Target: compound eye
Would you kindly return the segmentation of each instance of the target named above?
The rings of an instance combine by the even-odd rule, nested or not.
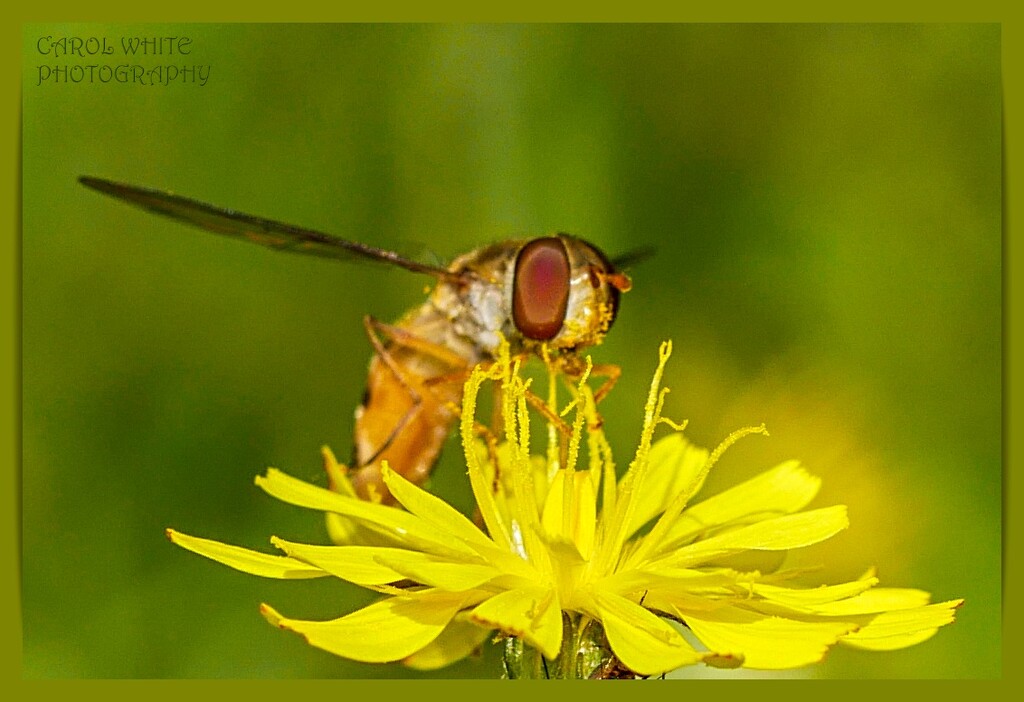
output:
[[[570,288],[571,271],[567,252],[560,238],[550,237],[533,240],[523,247],[517,257],[514,276],[512,309],[514,325],[526,337],[533,340],[546,341],[555,337],[561,329],[565,319]]]

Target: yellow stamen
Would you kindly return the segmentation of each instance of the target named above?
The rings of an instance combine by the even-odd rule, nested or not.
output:
[[[585,419],[585,408],[588,397],[586,383],[592,369],[592,362],[589,355],[586,359],[586,367],[577,387],[577,395],[576,399],[577,409],[572,428],[565,470],[563,498],[563,533],[567,535],[571,533],[572,502],[575,490],[575,470],[578,459],[583,423]]]
[[[513,540],[509,527],[501,517],[496,504],[494,495],[475,447],[475,414],[476,402],[480,387],[484,380],[499,378],[502,371],[501,353],[504,348],[507,361],[507,344],[503,343],[499,349],[499,361],[488,371],[479,366],[474,369],[465,385],[460,424],[460,432],[465,454],[471,486],[481,515],[491,537],[513,550]]]
[[[648,535],[640,542],[639,546],[628,558],[623,567],[635,566],[650,555],[655,546],[664,543],[664,537],[698,489],[710,470],[725,451],[739,439],[750,434],[768,435],[765,424],[759,426],[742,428],[729,434],[710,455],[698,473],[687,488],[679,493],[661,515]]]
[[[672,352],[672,344],[670,340],[662,343],[659,349],[659,361],[651,383],[645,407],[644,422],[641,434],[641,439],[635,456],[624,478],[620,483],[614,511],[610,520],[601,525],[607,530],[602,539],[602,547],[599,555],[592,564],[597,572],[605,572],[613,566],[613,559],[617,560],[621,555],[627,536],[628,529],[635,507],[632,497],[642,480],[647,468],[649,452],[654,429],[658,421],[663,395],[660,391],[660,385],[665,366]]]

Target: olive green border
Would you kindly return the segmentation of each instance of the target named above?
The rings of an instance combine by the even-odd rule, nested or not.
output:
[[[636,3],[535,2],[493,5],[477,2],[416,2],[367,3],[360,9],[343,8],[334,2],[278,2],[258,7],[239,1],[234,7],[184,0],[172,3],[74,2],[58,0],[7,11],[2,24],[8,108],[4,112],[3,156],[9,165],[2,177],[11,196],[4,200],[5,233],[0,253],[0,308],[4,343],[0,345],[0,366],[8,370],[2,375],[3,419],[0,433],[2,525],[0,535],[4,610],[0,656],[0,681],[13,698],[175,698],[183,696],[299,699],[302,694],[349,697],[395,694],[399,700],[466,697],[506,698],[525,693],[519,685],[484,682],[341,681],[233,682],[124,681],[54,682],[22,680],[20,593],[20,374],[21,286],[20,282],[22,23],[45,21],[525,21],[906,21],[999,22],[1002,26],[1004,109],[1003,185],[1004,191],[1004,406],[1003,679],[994,681],[933,682],[925,681],[853,681],[693,682],[644,685],[627,693],[676,700],[681,696],[713,695],[716,699],[758,696],[804,698],[920,695],[932,691],[940,695],[963,695],[965,686],[985,686],[980,695],[1003,697],[1019,674],[1021,604],[1015,587],[1020,585],[1020,525],[1013,508],[1020,504],[1021,463],[1013,411],[1020,403],[1021,385],[1012,356],[1019,346],[1021,286],[1016,282],[1023,247],[1010,230],[1022,196],[1011,188],[1012,178],[1023,161],[1019,130],[1022,105],[1021,67],[1024,63],[1024,26],[1003,2],[948,3],[860,2],[855,9],[824,9],[819,3],[783,1],[769,4],[747,1],[696,7],[666,0]],[[605,697],[624,694],[622,689],[592,686],[569,694]],[[545,695],[567,693],[547,685]],[[951,553],[949,567],[956,567],[955,554]]]

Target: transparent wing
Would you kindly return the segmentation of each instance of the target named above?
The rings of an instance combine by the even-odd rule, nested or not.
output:
[[[652,246],[646,246],[640,248],[632,249],[612,258],[610,262],[616,271],[621,271],[654,256],[657,250]]]
[[[365,259],[391,264],[415,272],[428,274],[440,278],[457,279],[461,276],[442,267],[416,262],[391,251],[339,238],[320,232],[215,206],[167,192],[124,184],[89,176],[80,176],[79,181],[85,186],[155,213],[176,219],[209,231],[258,244],[276,250],[347,261]]]

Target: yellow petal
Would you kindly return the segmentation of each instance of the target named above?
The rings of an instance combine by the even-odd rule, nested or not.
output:
[[[535,577],[534,571],[526,561],[498,545],[467,518],[441,499],[411,483],[389,468],[385,468],[382,472],[389,491],[409,512],[418,517],[434,532],[436,538],[444,534],[446,543],[453,542],[481,556],[496,567],[519,576],[529,578]],[[479,560],[467,554],[468,563]]]
[[[462,614],[453,619],[437,638],[420,650],[405,659],[403,663],[412,668],[420,670],[432,670],[444,667],[473,653],[490,636],[491,630],[462,619]]]
[[[292,557],[315,566],[344,580],[362,585],[380,585],[406,579],[452,592],[469,590],[502,574],[499,570],[469,555],[468,560],[455,561],[427,553],[390,547],[342,546],[320,546],[288,542],[274,537],[272,542]]]
[[[562,634],[562,619],[560,606],[554,590],[537,587],[509,590],[494,596],[477,606],[470,614],[470,620],[485,628],[498,629],[509,635],[523,638],[550,659],[556,658],[561,646]]]
[[[869,622],[856,631],[842,638],[841,643],[858,648],[879,651],[899,649],[919,643],[934,635],[939,627],[951,623],[954,619],[955,610],[964,603],[959,599],[926,606],[881,613],[871,618]]]
[[[869,578],[842,584],[812,588],[789,588],[773,585],[754,583],[751,587],[754,593],[770,601],[797,608],[816,611],[821,611],[821,606],[827,604],[834,603],[838,600],[845,600],[861,594],[873,587],[879,581],[876,577]]]
[[[565,470],[559,470],[553,478],[542,509],[541,523],[546,533],[553,538],[564,537],[562,533],[562,518],[563,496],[565,481]]]
[[[815,610],[819,613],[834,616],[841,616],[865,614],[922,607],[930,602],[930,595],[925,591],[915,589],[897,588],[875,588],[857,596],[820,606]]]
[[[329,512],[334,512],[353,519],[389,538],[393,545],[409,547],[457,557],[473,552],[459,540],[450,538],[418,517],[402,509],[369,502],[344,496],[294,478],[274,469],[268,469],[266,475],[257,477],[255,483],[269,494],[285,502],[306,508]]]
[[[564,512],[565,500],[563,494],[566,472],[559,471],[551,483],[543,509],[542,522],[544,529],[554,542],[571,542],[582,557],[588,560],[592,554],[597,520],[596,503],[596,496],[593,482],[588,472],[578,472],[573,474],[574,488],[571,503],[571,512],[568,526],[569,534],[565,533],[566,522]]]
[[[786,561],[788,553],[784,550],[770,551],[763,551],[746,550],[731,553],[704,561],[701,565],[701,569],[710,567],[729,569],[743,573],[757,572],[763,574],[772,574],[779,570]]]
[[[745,550],[783,550],[807,546],[828,539],[849,525],[845,506],[839,505],[769,519],[702,540],[681,548],[658,560],[667,565],[684,567],[704,562],[733,552]]]
[[[328,535],[333,543],[347,545],[377,546],[386,545],[386,537],[365,527],[357,521],[329,511],[325,516]],[[347,467],[339,463],[329,447],[323,445],[321,452],[330,490],[348,497],[358,497],[349,477]]]
[[[459,538],[471,545],[482,545],[487,548],[493,547],[494,542],[460,512],[436,496],[418,487],[385,465],[382,471],[384,481],[393,497],[411,513],[419,517],[440,531]]]
[[[807,622],[766,615],[731,606],[708,611],[680,612],[686,624],[705,645],[714,650],[736,653],[742,656],[746,667],[762,669],[784,669],[804,666],[820,661],[828,650],[839,638],[857,627],[849,622]]]
[[[369,528],[359,521],[333,512],[328,512],[324,515],[328,535],[332,543],[339,545],[362,546],[392,546],[397,542],[394,538]]]
[[[405,575],[382,564],[377,557],[395,552],[407,554],[406,550],[388,547],[348,546],[324,546],[293,543],[274,537],[272,543],[290,556],[298,560],[315,566],[341,579],[360,585],[376,585],[396,582],[405,579]]]
[[[267,605],[261,605],[262,614],[274,625],[300,634],[312,645],[343,657],[364,662],[380,663],[400,660],[409,657],[429,644],[442,632],[463,605],[472,603],[473,595],[429,592],[413,598],[390,597],[338,619],[320,622],[285,618]]]
[[[392,549],[376,558],[382,564],[416,582],[435,587],[441,590],[456,592],[471,590],[503,574],[492,565],[446,559],[420,552]]]
[[[634,499],[634,510],[629,523],[628,534],[633,534],[646,523],[663,512],[676,495],[685,490],[695,492],[701,487],[692,485],[695,479],[702,478],[701,470],[709,455],[708,451],[690,444],[681,432],[674,432],[663,437],[653,444],[648,455],[649,468],[644,475],[643,483]]]
[[[641,595],[644,599],[644,607],[656,612],[663,612],[672,613],[678,610],[690,612],[695,611],[708,611],[719,609],[740,598],[726,593],[713,597],[702,594],[697,594],[670,588],[658,587],[642,591],[639,595],[635,592],[630,596],[635,599]]]
[[[602,590],[628,597],[646,592],[664,591],[670,593],[684,594],[696,591],[703,597],[705,592],[710,589],[727,595],[729,591],[722,588],[735,585],[739,574],[725,569],[713,571],[707,571],[665,567],[655,568],[646,569],[629,569],[617,572],[600,580],[599,584]]]
[[[321,447],[321,453],[323,460],[325,472],[327,476],[329,489],[349,497],[357,497],[355,489],[348,476],[348,468],[338,462],[333,452],[327,445]]]
[[[654,675],[699,662],[705,658],[707,654],[698,653],[673,627],[645,608],[623,597],[612,593],[599,591],[592,594],[596,608],[595,614],[601,621],[613,652],[627,667],[641,675]]]
[[[172,542],[188,550],[216,561],[243,572],[263,577],[283,579],[304,579],[329,576],[324,570],[295,559],[284,556],[270,555],[215,541],[187,535],[168,528],[165,533]]]
[[[671,528],[666,538],[666,542],[675,544],[688,542],[701,533],[706,533],[715,527],[738,521],[745,521],[792,513],[804,508],[818,492],[821,481],[816,476],[812,476],[795,461],[788,461],[688,508]]]

